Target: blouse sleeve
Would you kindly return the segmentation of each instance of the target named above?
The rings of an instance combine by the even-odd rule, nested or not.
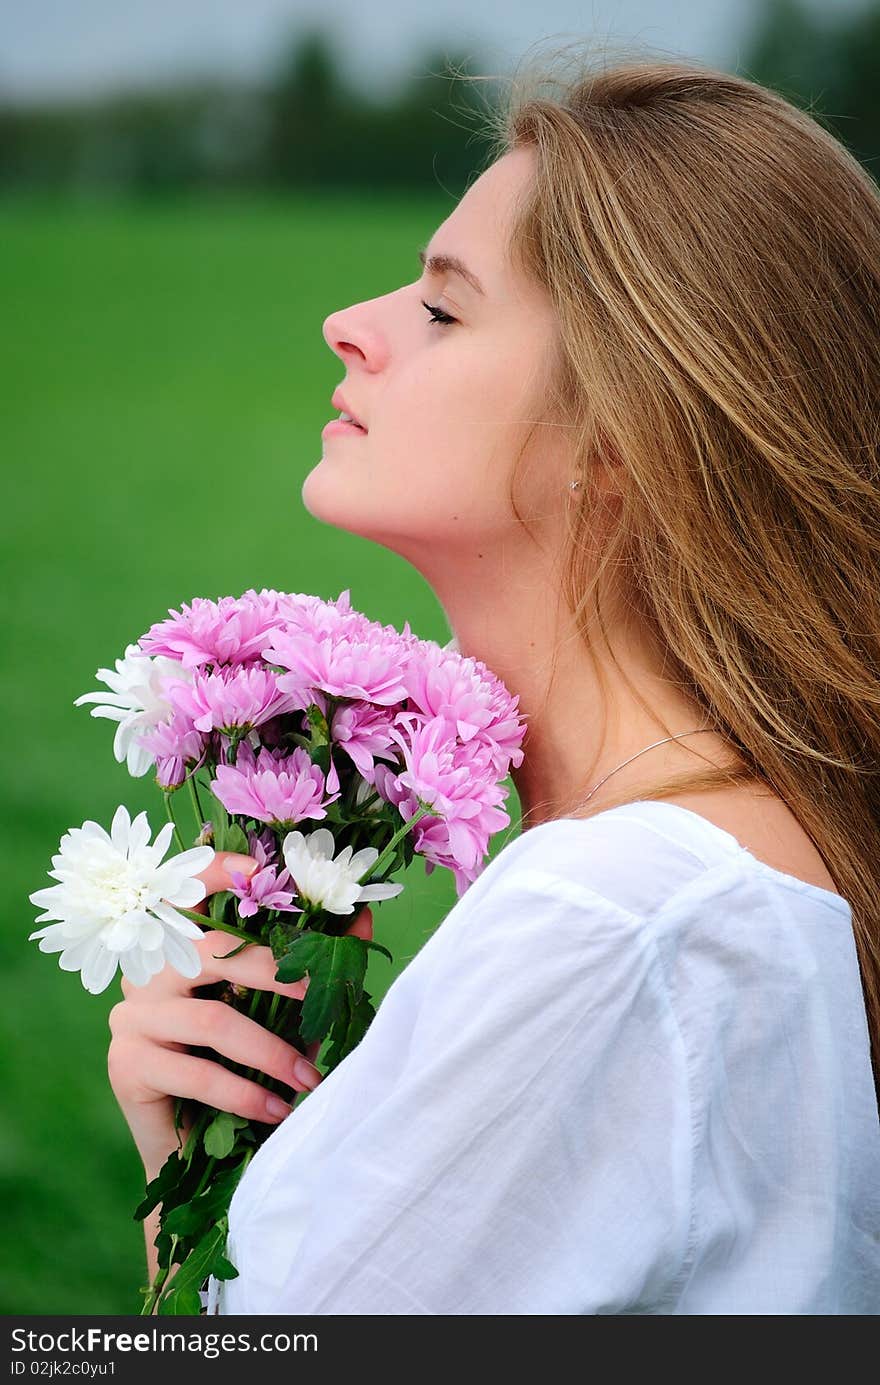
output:
[[[688,1250],[692,1175],[692,1130],[685,1051],[649,923],[563,875],[515,866],[485,891],[441,955],[429,979],[399,1079],[379,1103],[340,1138],[313,1176],[309,1218],[296,1253],[266,1313],[327,1314],[559,1315],[649,1311],[674,1289]]]

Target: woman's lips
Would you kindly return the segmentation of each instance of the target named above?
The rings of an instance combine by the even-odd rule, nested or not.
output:
[[[338,419],[332,419],[325,426],[322,431],[322,437],[340,435],[366,435],[367,430],[356,424]]]

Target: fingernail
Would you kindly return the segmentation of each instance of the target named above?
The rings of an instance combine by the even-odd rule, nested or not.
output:
[[[267,1113],[274,1119],[282,1119],[289,1115],[292,1109],[290,1105],[273,1095],[268,1095],[265,1101]]]
[[[294,1075],[298,1081],[302,1082],[309,1090],[313,1090],[321,1080],[321,1075],[307,1060],[299,1059],[294,1063]]]
[[[238,871],[246,877],[252,876],[259,869],[259,863],[255,860],[244,855],[236,854],[231,854],[226,860],[225,865],[228,872],[234,871]]]

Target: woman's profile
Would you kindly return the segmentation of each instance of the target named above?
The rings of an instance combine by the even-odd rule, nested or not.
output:
[[[176,1145],[174,1098],[193,1098],[278,1126],[249,1164],[230,1206],[230,1251],[240,1276],[211,1289],[209,1311],[268,1314],[877,1314],[880,1305],[880,494],[876,401],[880,392],[880,189],[818,120],[752,81],[691,62],[579,59],[552,92],[526,78],[494,116],[492,157],[421,251],[421,274],[386,294],[332,312],[323,335],[345,369],[335,400],[361,429],[331,430],[301,492],[310,516],[388,547],[415,567],[437,594],[461,653],[482,659],[518,697],[530,724],[515,781],[524,830],[501,849],[392,984],[362,1042],[326,1077],[279,1038],[198,991],[220,977],[299,996],[303,984],[280,985],[267,947],[217,961],[218,933],[201,940],[206,970],[193,983],[168,968],[144,988],[128,986],[111,1015],[110,1080],[150,1179]],[[204,1056],[205,1047],[311,1093],[285,1120],[260,1087]],[[230,862],[222,853],[203,877],[209,891],[222,888]],[[369,910],[352,927],[370,937]]]

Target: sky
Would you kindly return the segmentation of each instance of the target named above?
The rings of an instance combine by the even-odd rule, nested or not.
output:
[[[474,0],[433,0],[429,6],[406,0],[325,0],[317,5],[306,0],[0,0],[0,97],[23,102],[171,82],[185,75],[218,74],[259,78],[294,34],[317,25],[333,43],[342,70],[355,87],[378,94],[405,82],[427,50],[473,54],[474,69],[509,73],[518,61],[548,51],[548,47],[588,35],[605,43],[641,43],[670,56],[689,57],[735,69],[739,49],[751,32],[761,0],[547,0],[505,0],[496,7],[474,5]],[[813,11],[864,9],[866,0],[801,0]]]

